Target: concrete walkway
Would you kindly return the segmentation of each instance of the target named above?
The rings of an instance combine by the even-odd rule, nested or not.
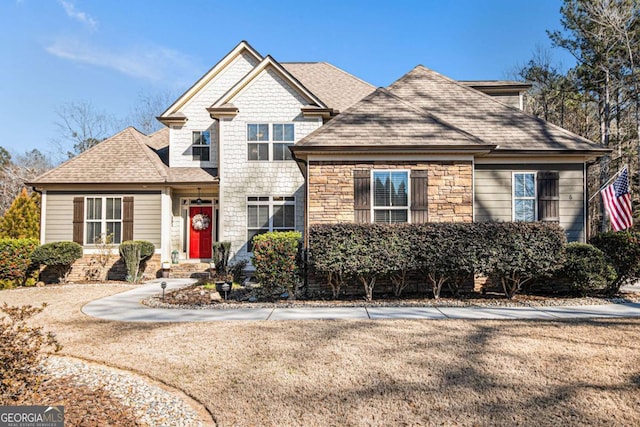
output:
[[[162,292],[160,284],[163,280],[167,282],[166,292],[193,284],[195,280],[185,279],[157,279],[135,289],[93,301],[85,305],[82,310],[87,315],[102,319],[129,322],[185,322],[218,321],[301,320],[324,319],[450,319],[536,319],[551,320],[556,319],[640,317],[640,303],[611,304],[586,306],[520,307],[358,307],[329,307],[323,308],[309,307],[287,308],[209,309],[167,309],[151,308],[141,304],[142,300]]]

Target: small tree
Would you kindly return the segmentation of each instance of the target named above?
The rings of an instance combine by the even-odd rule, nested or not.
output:
[[[125,241],[120,244],[119,252],[127,268],[127,275],[126,279],[128,282],[139,283],[142,277],[141,264],[146,260],[152,256],[155,251],[155,247],[151,242],[145,241]]]
[[[52,269],[58,280],[64,283],[67,281],[67,276],[72,264],[78,259],[82,257],[83,251],[81,246],[74,242],[62,241],[45,244],[36,248],[31,257],[33,264],[38,265],[44,265]]]
[[[253,253],[252,262],[256,269],[256,277],[266,291],[272,293],[281,287],[286,289],[288,293],[289,299],[295,299],[295,295],[299,281],[299,274],[298,261],[300,249],[301,233],[293,231],[287,232],[272,232],[256,235],[253,240]]]
[[[31,258],[34,251],[39,246],[39,241],[34,239],[0,239],[0,288],[27,285],[31,285],[35,283],[36,279],[37,266],[34,268]]]
[[[225,241],[220,242],[214,242],[212,246],[212,259],[215,263],[216,271],[216,275],[226,278],[229,274],[229,260],[231,249],[231,242]]]
[[[39,239],[40,235],[40,210],[38,204],[38,199],[30,197],[26,189],[24,187],[20,193],[14,200],[12,204],[0,221],[0,238],[26,238]]]

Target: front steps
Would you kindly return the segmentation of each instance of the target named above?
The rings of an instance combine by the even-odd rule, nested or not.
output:
[[[169,278],[209,278],[210,276],[209,263],[192,262],[182,262],[178,264],[172,264],[169,273]]]

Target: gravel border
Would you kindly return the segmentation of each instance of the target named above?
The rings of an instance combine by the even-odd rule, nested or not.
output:
[[[203,426],[202,419],[198,412],[179,396],[161,387],[151,384],[141,376],[125,371],[68,357],[54,356],[49,356],[43,364],[47,373],[57,378],[72,376],[78,383],[91,387],[101,387],[126,406],[131,408],[140,421],[150,426],[174,426],[178,427]]]

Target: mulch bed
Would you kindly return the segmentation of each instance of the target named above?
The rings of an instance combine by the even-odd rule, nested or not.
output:
[[[160,294],[142,301],[146,305],[158,308],[203,309],[262,308],[329,307],[382,307],[386,306],[401,307],[501,307],[596,305],[627,302],[640,302],[640,295],[633,293],[621,293],[614,297],[585,297],[522,295],[517,295],[511,300],[505,298],[503,294],[491,293],[484,294],[474,293],[464,294],[457,298],[428,298],[423,295],[409,295],[399,298],[394,297],[378,296],[372,301],[366,301],[360,296],[344,296],[336,300],[330,299],[301,299],[295,300],[281,299],[267,302],[261,301],[247,302],[247,291],[243,289],[237,289],[231,292],[228,300],[218,301],[219,296],[214,289],[207,289],[197,284],[165,293],[164,301]]]

